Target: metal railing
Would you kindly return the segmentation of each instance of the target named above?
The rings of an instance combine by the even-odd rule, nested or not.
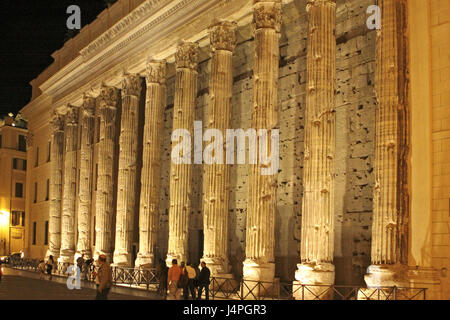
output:
[[[209,289],[209,295],[212,300],[426,300],[426,288],[379,287],[375,288],[363,288],[356,286],[322,285],[305,285],[289,283],[271,282],[244,280],[237,280],[228,278],[212,277]],[[112,266],[113,284],[117,286],[125,286],[158,292],[160,283],[156,268],[127,268]],[[23,270],[36,271],[39,261],[35,259],[17,259],[10,261],[9,266],[15,268]],[[84,265],[81,271],[81,279],[93,282],[99,267]],[[67,266],[58,265],[54,273],[63,276],[67,276]]]
[[[316,300],[426,300],[426,288],[381,287],[373,288],[362,288],[358,286],[316,285],[294,285],[290,283],[269,282],[244,280],[238,281],[232,279],[213,277],[211,281],[210,290],[210,295],[213,300]]]

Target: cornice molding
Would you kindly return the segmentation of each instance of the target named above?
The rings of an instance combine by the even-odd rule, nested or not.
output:
[[[238,21],[247,17],[252,11],[253,0],[165,0],[163,6],[159,0],[145,2],[82,51],[84,55],[80,55],[67,65],[62,68],[39,87],[41,91],[51,97],[54,108],[59,108],[68,102],[77,105],[82,104],[82,97],[84,92],[98,92],[102,83],[112,86],[120,87],[124,70],[130,73],[139,73],[143,78],[146,74],[146,59],[149,55],[158,60],[173,61],[178,40],[195,41],[205,38],[209,41],[208,27],[214,18]],[[192,21],[192,26],[186,23]]]
[[[167,0],[147,0],[104,33],[82,50],[80,52],[84,59],[88,59],[90,58],[100,51],[106,46],[113,42],[122,35],[126,33],[135,27],[149,16],[155,14],[156,12],[167,4]]]

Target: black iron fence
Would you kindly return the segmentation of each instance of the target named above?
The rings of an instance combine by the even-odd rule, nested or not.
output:
[[[244,280],[238,281],[227,278],[212,277],[210,291],[211,298],[215,300],[320,300],[426,300],[426,288],[379,287],[375,288],[362,288],[358,286],[318,285],[293,285],[293,283],[282,283]]]
[[[289,283],[271,282],[244,280],[236,280],[228,278],[212,277],[209,292],[210,298],[214,300],[426,300],[426,288],[381,287],[373,288],[363,288],[356,286],[318,285],[305,285]],[[114,286],[128,286],[134,288],[159,292],[159,278],[156,269],[127,268],[112,266]],[[17,269],[33,271],[37,271],[39,262],[37,259],[18,259],[10,262],[9,266]],[[81,279],[94,282],[98,268],[93,265],[84,265],[81,270]],[[58,265],[53,273],[63,276],[68,276],[67,265]]]

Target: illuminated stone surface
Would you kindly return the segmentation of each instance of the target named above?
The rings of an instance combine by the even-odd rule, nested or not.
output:
[[[100,110],[100,139],[98,149],[98,175],[96,199],[96,223],[95,228],[96,234],[95,247],[96,251],[95,256],[102,254],[112,258],[114,246],[114,226],[115,210],[114,206],[115,176],[115,172],[117,165],[115,164],[117,152],[116,145],[116,134],[117,136],[116,123],[117,110],[120,102],[120,92],[117,88],[102,86],[101,90],[99,106]]]
[[[332,264],[334,255],[334,175],[335,147],[336,141],[335,134],[336,122],[335,97],[336,59],[335,14],[336,8],[335,1],[310,1],[307,6],[309,24],[307,66],[307,72],[305,138],[305,146],[303,179],[304,191],[302,213],[302,236],[300,257],[302,262],[298,267],[295,277],[299,284],[322,285],[330,285],[334,283],[334,265]]]
[[[80,169],[78,202],[78,231],[77,254],[82,256],[84,253],[84,258],[88,259],[92,257],[90,230],[91,232],[91,216],[92,194],[93,164],[94,123],[94,119],[96,102],[95,98],[85,96],[83,99],[83,105],[81,108],[81,118],[80,122],[81,136],[81,143],[80,150],[81,156]]]
[[[61,245],[61,220],[62,198],[62,183],[64,139],[64,118],[62,115],[55,113],[51,122],[52,136],[51,162],[50,193],[49,224],[49,248],[46,256],[52,255],[55,259],[59,257]]]
[[[272,130],[278,127],[278,98],[279,52],[279,42],[281,23],[281,1],[264,2],[255,0],[254,9],[255,37],[255,48],[253,102],[251,113],[251,127],[255,129],[267,129],[269,137]],[[274,254],[275,246],[275,223],[277,175],[261,175],[261,169],[265,166],[258,161],[258,165],[249,165],[248,207],[247,216],[246,247],[246,259],[244,263],[243,275],[245,280],[273,281],[275,274],[275,258]],[[271,142],[268,138],[268,150],[271,150]]]
[[[137,170],[139,110],[139,102],[142,89],[142,78],[138,75],[126,75],[122,83],[122,105],[121,126],[119,148],[118,182],[117,199],[116,226],[114,260],[114,265],[128,266],[132,266],[132,256],[131,258],[136,203],[138,197],[137,186]]]
[[[156,61],[152,60],[147,62],[146,84],[147,82],[146,105],[144,133],[143,158],[141,177],[141,190],[139,218],[139,251],[135,265],[140,266],[154,265],[154,250],[157,243],[157,237],[159,213],[160,178],[163,113],[165,101],[166,61]]]
[[[172,162],[170,172],[170,196],[169,219],[169,240],[167,258],[167,263],[170,267],[173,259],[178,259],[179,263],[183,261],[187,262],[188,252],[189,218],[190,218],[192,185],[192,165],[183,163],[179,164]],[[183,42],[178,45],[176,55],[176,75],[174,107],[173,130],[184,129],[190,132],[193,137],[194,114],[195,100],[197,89],[198,43]]]
[[[76,227],[75,222],[76,198],[77,176],[77,160],[78,138],[79,112],[79,108],[69,105],[65,118],[65,125],[64,136],[65,140],[64,163],[64,173],[63,196],[61,222],[61,243],[60,256],[58,260],[61,264],[73,263],[75,252],[75,239]]]
[[[203,260],[207,263],[213,275],[222,276],[229,273],[228,254],[228,225],[229,203],[229,164],[204,164],[204,176],[203,221],[205,240]],[[236,27],[235,23],[229,22],[220,22],[210,27],[210,37],[212,49],[212,55],[210,85],[210,103],[207,124],[208,129],[216,129],[221,131],[225,138],[226,129],[231,128],[231,107],[233,78],[232,57],[236,42],[236,37],[235,33]],[[227,153],[223,145],[223,156]]]

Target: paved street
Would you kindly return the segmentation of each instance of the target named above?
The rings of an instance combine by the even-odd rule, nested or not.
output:
[[[37,274],[30,274],[31,277],[37,276],[37,279],[22,276],[23,272],[6,268],[4,268],[4,275],[0,284],[0,300],[94,300],[96,293],[94,289],[84,288],[80,290],[69,290],[65,284],[54,281],[40,280],[39,279]],[[111,300],[145,300],[149,298],[113,293],[110,293],[108,297]]]

